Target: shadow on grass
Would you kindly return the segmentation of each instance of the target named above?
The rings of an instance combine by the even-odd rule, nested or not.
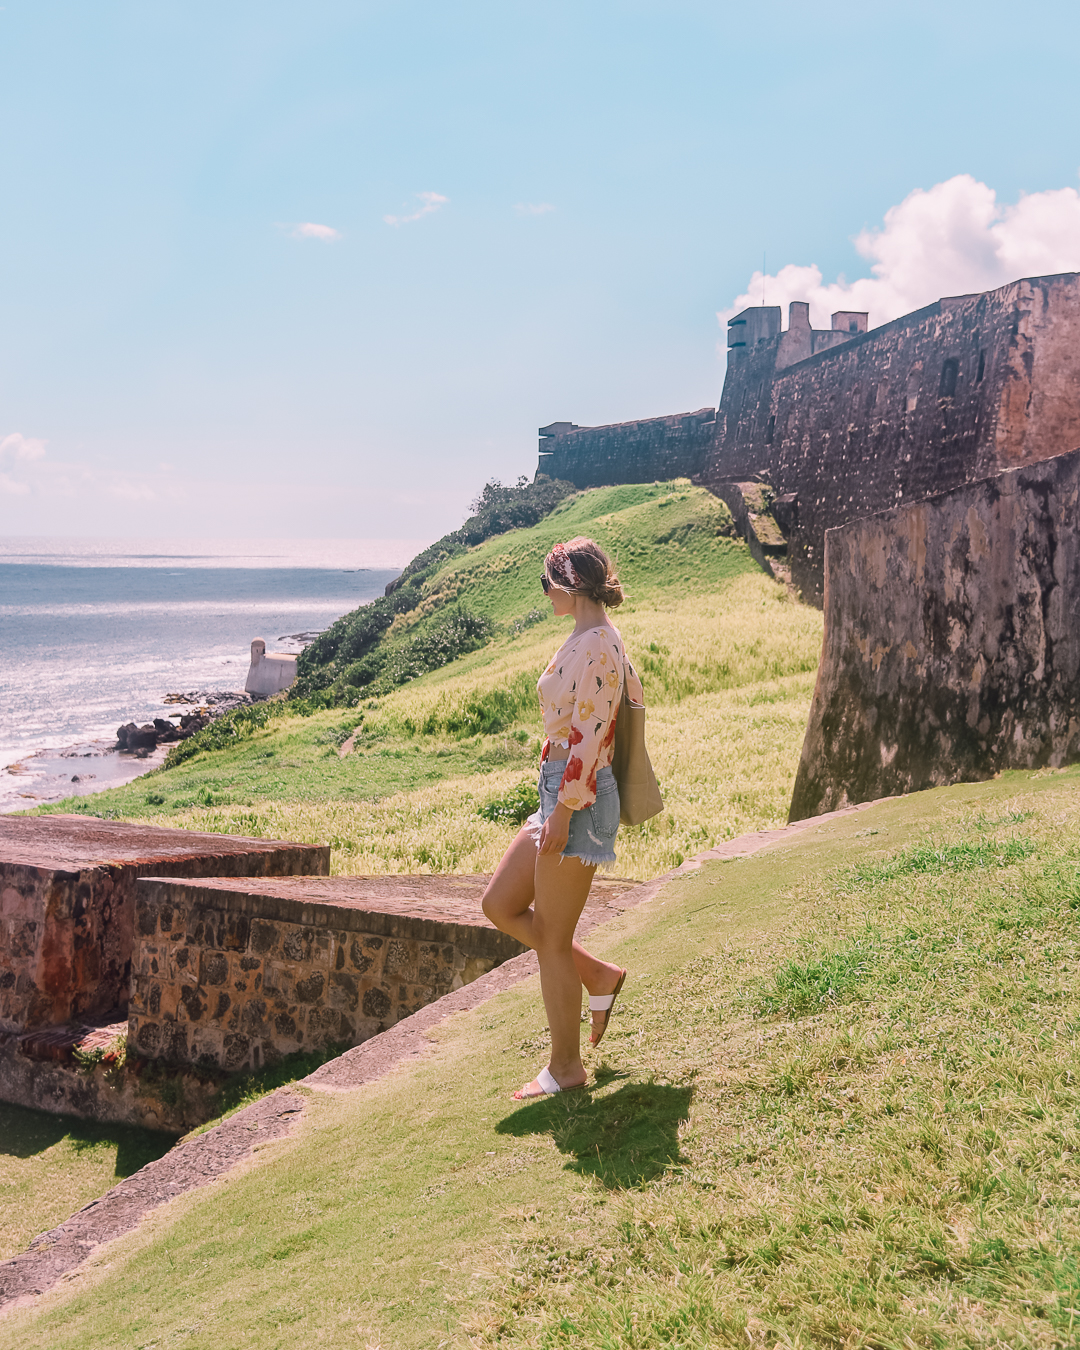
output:
[[[571,1092],[534,1100],[499,1123],[495,1132],[520,1137],[548,1132],[561,1152],[572,1156],[567,1166],[582,1175],[595,1177],[610,1189],[632,1188],[648,1183],[683,1161],[679,1148],[678,1129],[688,1117],[692,1088],[629,1082],[610,1094]]]
[[[0,1154],[24,1159],[35,1156],[65,1141],[78,1153],[99,1149],[107,1150],[115,1147],[115,1174],[124,1178],[169,1151],[176,1141],[175,1135],[118,1124],[92,1122],[69,1116],[48,1113],[0,1102]]]

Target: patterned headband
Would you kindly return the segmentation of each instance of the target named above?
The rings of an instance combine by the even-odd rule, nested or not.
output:
[[[580,581],[564,545],[560,543],[556,543],[549,554],[546,563],[547,572],[552,581],[566,589],[575,590],[580,589]]]

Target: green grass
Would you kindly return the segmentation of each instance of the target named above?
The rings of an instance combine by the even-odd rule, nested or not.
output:
[[[821,645],[821,617],[758,571],[742,541],[730,538],[727,508],[704,490],[679,482],[593,490],[568,499],[536,526],[499,536],[445,562],[425,581],[416,609],[398,615],[385,640],[396,650],[418,650],[460,605],[498,628],[494,640],[388,694],[317,712],[280,700],[225,718],[181,746],[180,763],[115,790],[46,808],[236,834],[332,843],[334,869],[341,872],[492,871],[516,830],[516,811],[484,819],[479,807],[534,790],[541,729],[535,689],[538,673],[569,631],[566,622],[538,616],[540,570],[551,543],[579,532],[591,533],[614,553],[629,593],[616,618],[643,676],[649,710],[648,740],[668,806],[662,818],[624,833],[619,870],[629,876],[653,876],[714,842],[785,820]]]
[[[35,1236],[66,1220],[71,1214],[150,1161],[166,1153],[173,1143],[173,1136],[134,1127],[95,1123],[33,1110],[0,1101],[0,1260],[17,1254]]]
[[[591,945],[632,972],[599,1055],[593,1092],[518,1105],[508,1095],[543,1062],[547,1037],[535,979],[441,1025],[423,1057],[355,1094],[312,1093],[297,1133],[257,1151],[248,1167],[172,1205],[92,1259],[81,1277],[4,1321],[6,1345],[77,1350],[90,1346],[371,1347],[611,1347],[1051,1347],[1075,1344],[1080,1317],[1080,1064],[1080,771],[1073,769],[920,793],[829,822],[752,858],[703,865],[596,933]],[[982,841],[981,862],[953,867]],[[914,868],[900,862],[933,854],[938,863]]]

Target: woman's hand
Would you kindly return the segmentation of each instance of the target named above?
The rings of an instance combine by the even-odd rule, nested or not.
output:
[[[559,801],[551,814],[543,824],[539,840],[538,851],[540,855],[561,854],[567,843],[572,813],[571,809]]]

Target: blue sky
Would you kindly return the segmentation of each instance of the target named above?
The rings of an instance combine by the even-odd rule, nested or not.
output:
[[[534,472],[537,425],[561,418],[587,425],[715,405],[723,377],[718,316],[752,285],[754,271],[816,266],[827,282],[870,276],[874,256],[852,242],[915,192],[970,176],[906,219],[951,221],[958,207],[1006,212],[1028,193],[1057,213],[1054,249],[1013,247],[1040,212],[1015,217],[999,268],[1066,256],[1080,157],[1075,57],[1080,15],[1075,3],[953,3],[514,3],[102,3],[7,0],[0,12],[0,449],[0,534],[210,534],[431,538],[458,524],[485,479]],[[984,217],[958,244],[960,262],[889,293],[973,288],[961,254],[978,254]]]

